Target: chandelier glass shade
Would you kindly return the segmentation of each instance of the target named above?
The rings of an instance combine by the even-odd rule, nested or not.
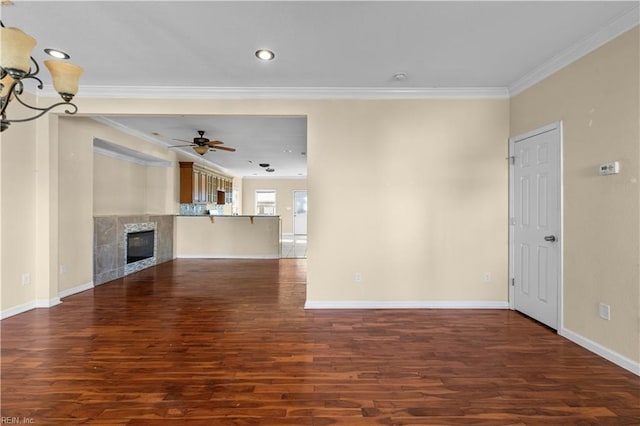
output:
[[[36,45],[36,40],[18,28],[6,28],[0,20],[0,83],[1,131],[6,130],[11,123],[31,121],[40,117],[58,106],[69,106],[65,111],[68,114],[75,114],[78,109],[71,101],[78,91],[78,82],[83,69],[76,65],[58,60],[48,60],[44,62],[51,75],[53,86],[62,98],[62,102],[55,103],[47,107],[39,107],[30,105],[21,98],[24,88],[23,82],[30,80],[36,80],[38,89],[43,90],[43,83],[37,75],[41,69],[30,53]],[[28,110],[35,111],[34,115],[23,118],[7,118],[7,106],[15,100]]]

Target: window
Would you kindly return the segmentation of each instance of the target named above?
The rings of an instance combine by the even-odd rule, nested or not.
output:
[[[258,215],[272,216],[276,215],[276,190],[256,190],[255,195],[255,214]]]

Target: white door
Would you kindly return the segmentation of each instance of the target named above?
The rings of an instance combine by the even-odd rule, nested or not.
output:
[[[300,190],[298,191],[294,191],[294,235],[307,235],[307,190]]]
[[[512,271],[512,304],[515,309],[553,328],[558,330],[561,272],[561,247],[560,242],[561,220],[561,177],[560,163],[561,123],[556,123],[510,140],[511,165],[511,198],[510,202],[511,240],[510,252]]]

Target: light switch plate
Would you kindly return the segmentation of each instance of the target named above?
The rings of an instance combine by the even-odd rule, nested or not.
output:
[[[610,305],[604,303],[600,303],[599,306],[599,314],[601,318],[606,320],[610,320]]]

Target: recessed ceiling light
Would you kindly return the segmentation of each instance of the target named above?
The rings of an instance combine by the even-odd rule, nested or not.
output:
[[[43,50],[45,51],[44,52],[53,57],[60,59],[68,59],[71,57],[67,53],[56,49],[47,48]]]
[[[255,52],[255,56],[261,60],[264,61],[270,61],[274,59],[275,55],[273,51],[266,49],[260,49]]]
[[[272,168],[267,168],[266,171],[272,173],[270,172],[274,172],[276,170]]]
[[[161,136],[161,134],[159,132],[155,131],[151,133],[152,135],[157,136]]]
[[[393,79],[397,81],[403,81],[407,80],[408,76],[407,73],[403,72],[399,72],[395,74],[394,73]]]
[[[249,164],[253,164],[253,161],[252,160],[248,160],[248,161]]]
[[[270,166],[270,164],[268,163],[260,163],[259,166],[265,168]]]

